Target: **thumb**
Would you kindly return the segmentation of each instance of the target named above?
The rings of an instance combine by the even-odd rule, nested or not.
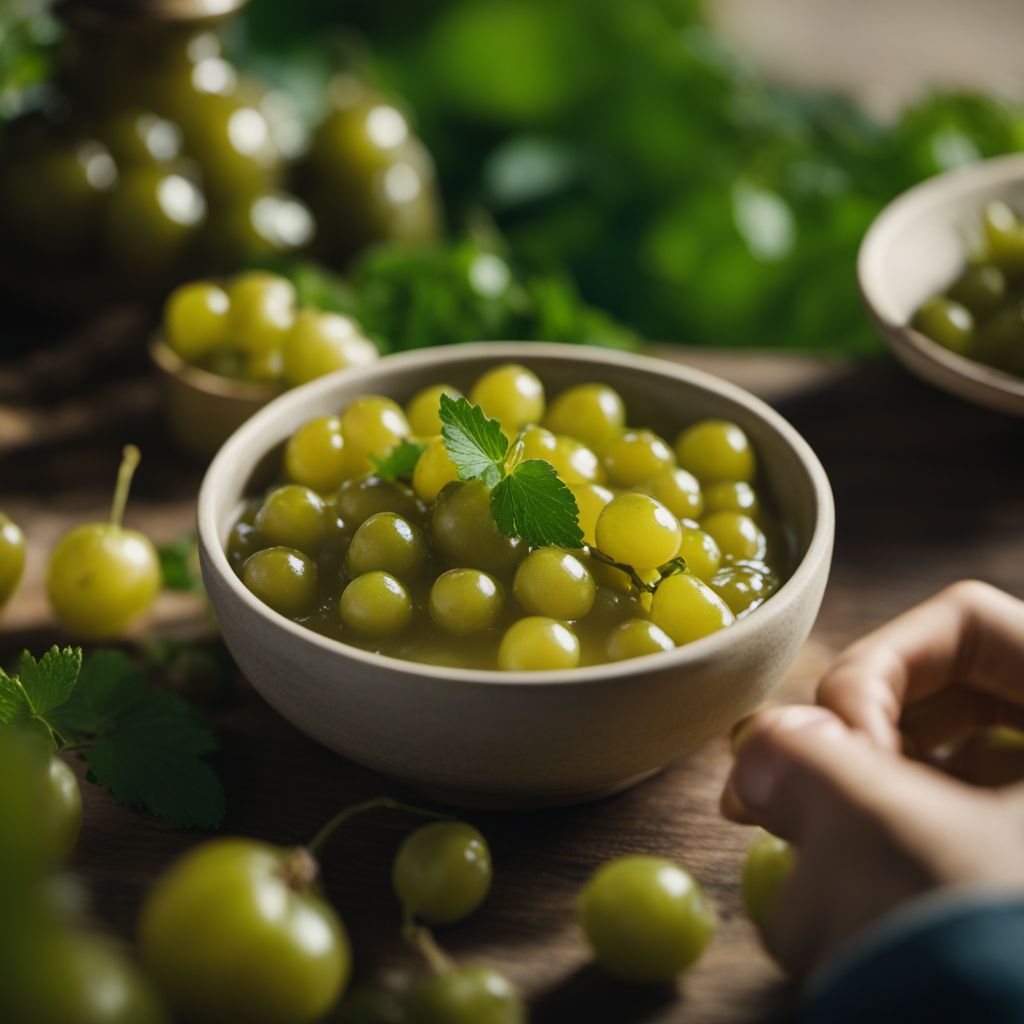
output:
[[[811,828],[839,812],[885,820],[900,820],[947,783],[925,768],[871,745],[862,734],[852,731],[836,716],[824,708],[803,705],[765,709],[749,719],[738,738],[736,760],[728,786],[754,821],[773,833],[798,844]]]

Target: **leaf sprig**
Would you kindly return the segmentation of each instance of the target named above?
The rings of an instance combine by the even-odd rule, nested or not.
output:
[[[384,480],[390,482],[401,480],[410,481],[416,465],[427,446],[421,443],[403,439],[391,449],[386,457],[370,456],[375,468],[376,474]]]
[[[128,657],[117,650],[97,650],[83,662],[81,648],[52,646],[38,661],[27,651],[21,654],[16,675],[0,671],[0,726],[25,724],[47,733],[56,750],[68,748],[84,754],[90,780],[104,786],[122,803],[142,806],[180,826],[216,827],[224,816],[224,794],[220,781],[202,757],[216,749],[215,739],[185,700],[171,692],[151,688],[144,672]]]
[[[439,411],[445,448],[461,480],[480,480],[491,489],[490,503],[492,515],[499,529],[508,536],[520,538],[533,546],[556,546],[578,550],[584,543],[583,533],[579,525],[579,510],[574,496],[549,463],[539,460],[526,460],[509,467],[510,444],[499,423],[487,417],[481,408],[462,397],[455,399],[443,394],[440,399]]]

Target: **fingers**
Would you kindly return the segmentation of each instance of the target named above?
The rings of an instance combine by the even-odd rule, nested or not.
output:
[[[734,765],[722,799],[722,812],[733,820],[758,823],[776,835],[800,843],[812,826],[824,818],[839,815],[898,819],[904,808],[934,795],[931,790],[942,783],[920,767],[878,749],[825,708],[799,705],[764,710],[751,717],[744,729]]]
[[[885,751],[899,750],[899,723],[904,708],[958,683],[1024,706],[1024,603],[986,584],[975,581],[963,581],[948,588],[852,645],[822,678],[817,693],[818,703],[834,712],[852,728],[864,734]]]

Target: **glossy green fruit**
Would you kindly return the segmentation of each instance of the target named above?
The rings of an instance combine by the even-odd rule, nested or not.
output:
[[[455,400],[462,395],[456,388],[446,384],[438,384],[423,388],[412,397],[405,407],[405,413],[413,434],[420,437],[432,437],[441,434],[442,425],[439,414],[440,398],[444,394]]]
[[[470,402],[480,406],[488,417],[498,421],[511,440],[519,431],[528,424],[538,424],[543,417],[545,408],[544,388],[540,380],[533,372],[518,364],[505,364],[488,371],[477,380],[470,393]]]
[[[975,327],[973,318],[969,310],[961,304],[943,296],[936,296],[923,302],[913,317],[914,327],[947,349],[962,355],[969,355],[973,343]]]
[[[426,242],[438,235],[442,218],[433,163],[423,144],[412,134],[402,112],[373,93],[350,74],[337,75],[327,92],[331,104],[325,119],[315,131],[308,155],[297,172],[321,225],[317,246],[333,263],[346,263],[357,253],[376,241]]]
[[[623,431],[625,424],[625,408],[622,399],[614,389],[603,383],[580,384],[561,393],[551,402],[544,420],[544,426],[556,434],[571,435],[593,449],[598,450]]]
[[[640,490],[652,496],[667,507],[678,518],[699,519],[704,510],[705,502],[700,485],[695,476],[687,470],[676,468],[664,472],[640,486]]]
[[[438,821],[420,827],[405,838],[396,855],[392,869],[392,884],[399,902],[410,917],[431,925],[450,924],[463,919],[475,911],[486,897],[492,881],[492,864],[488,844],[478,830],[465,822]]]
[[[411,621],[413,612],[412,600],[406,587],[395,577],[384,571],[371,571],[357,577],[350,582],[342,593],[339,603],[339,613],[343,623],[357,632],[373,636],[386,636],[401,633]]]
[[[421,530],[406,519],[392,512],[380,512],[366,519],[358,528],[353,536],[348,549],[345,562],[346,571],[352,576],[357,576],[377,570],[383,571],[407,580],[419,573],[428,555],[427,543]]]
[[[517,991],[505,977],[492,969],[480,966],[455,969],[427,978],[414,989],[407,1004],[407,1024],[525,1024],[527,1017],[526,1010]]]
[[[316,563],[300,551],[288,547],[276,546],[257,551],[246,559],[242,567],[242,579],[247,588],[258,598],[281,614],[295,619],[312,611],[318,592],[318,572]]]
[[[700,886],[687,872],[670,861],[650,856],[627,856],[607,863],[598,871],[583,890],[580,901],[580,921],[598,963],[617,979],[634,983],[668,983],[695,962],[710,942],[715,926],[715,915]]]
[[[173,1007],[185,1018],[204,1024],[303,1024],[317,1020],[340,998],[349,977],[351,957],[348,939],[341,919],[311,886],[317,866],[307,851],[281,848],[253,840],[229,838],[205,842],[191,849],[156,882],[143,905],[139,927],[140,950],[146,968]]]
[[[664,440],[649,430],[629,430],[615,437],[602,448],[601,455],[610,484],[617,487],[628,488],[635,487],[674,468],[676,460],[671,449]]]
[[[9,1020],[35,1024],[170,1024],[170,1018],[147,981],[116,944],[100,936],[61,931],[53,934],[45,944],[37,947],[38,957],[19,978],[14,992],[5,992],[6,1009],[13,1013]]]
[[[82,819],[82,795],[77,779],[70,767],[56,755],[51,755],[47,770],[47,798],[53,810],[48,819],[50,826],[50,847],[53,852],[55,861],[65,860],[73,851],[80,832]]]
[[[723,420],[707,420],[696,424],[681,433],[675,443],[675,453],[680,465],[694,474],[703,485],[724,481],[739,481],[752,482],[756,473],[756,461],[752,445],[743,430],[734,422]]]
[[[373,515],[382,512],[392,512],[412,521],[422,520],[423,511],[414,494],[404,485],[387,481],[375,476],[361,476],[345,480],[339,489],[335,503],[339,514],[350,529],[355,529]]]
[[[778,903],[781,892],[793,869],[795,856],[793,848],[784,840],[762,831],[750,846],[743,867],[741,881],[741,896],[744,910],[748,918],[760,928],[765,927],[770,920]]]
[[[289,479],[323,494],[336,490],[350,474],[339,416],[325,416],[307,422],[292,434],[285,447],[284,470]]]
[[[5,515],[0,512],[0,609],[9,601],[20,581],[23,573],[25,561],[25,540],[21,529]]]
[[[286,484],[271,491],[265,498],[256,515],[254,524],[266,544],[297,549],[308,554],[315,554],[327,537],[329,523],[328,511],[324,501],[315,491],[297,484]]]
[[[187,177],[155,167],[139,167],[124,172],[105,203],[103,239],[109,259],[119,271],[150,278],[175,272],[184,265],[188,249],[206,218],[206,200],[198,186]]]
[[[615,496],[613,491],[599,484],[589,483],[580,483],[569,486],[576,501],[579,514],[578,522],[584,536],[584,543],[590,546],[596,546],[596,529],[597,521],[602,510]]]
[[[220,287],[210,282],[198,281],[180,286],[168,298],[164,311],[164,330],[168,345],[186,361],[194,361],[228,343],[230,326],[230,304],[227,293]]]
[[[764,562],[740,561],[722,566],[708,581],[709,586],[725,601],[735,616],[742,617],[760,606],[778,587],[778,578]]]
[[[379,353],[374,343],[362,335],[356,322],[342,315],[305,308],[297,313],[294,323],[282,343],[283,369],[285,380],[292,385],[298,385],[335,371],[366,366],[378,359]]]
[[[735,617],[724,600],[697,577],[687,572],[669,576],[659,584],[654,594],[650,611],[651,620],[664,631],[678,646],[711,634],[731,624]]]
[[[457,471],[449,456],[442,437],[433,437],[418,459],[413,472],[412,485],[418,497],[425,502],[433,502],[445,485],[458,480]]]
[[[995,310],[1004,302],[1008,289],[1006,276],[1000,268],[990,264],[979,264],[970,267],[951,285],[948,291],[949,298],[963,305],[975,316],[983,316]]]
[[[252,355],[280,349],[293,324],[295,316],[296,292],[291,282],[280,276],[260,271],[251,271],[236,277],[227,289],[231,310],[231,335],[233,347]]]
[[[643,619],[628,619],[615,627],[609,635],[606,644],[606,651],[610,661],[618,661],[673,649],[675,645],[667,634],[655,624]]]
[[[767,552],[767,537],[754,520],[745,513],[722,511],[706,517],[701,523],[702,529],[714,539],[724,557],[739,560],[763,560]]]
[[[654,569],[671,560],[678,553],[682,537],[682,528],[678,520],[661,502],[646,494],[630,492],[615,497],[600,513],[596,526],[597,549],[614,560],[637,569]]]
[[[384,458],[393,447],[410,434],[410,429],[402,408],[392,400],[378,395],[355,399],[341,415],[341,425],[353,472],[362,473],[373,471],[374,466],[371,456]]]
[[[513,581],[513,592],[520,605],[530,614],[568,620],[580,619],[588,614],[594,602],[596,585],[590,572],[575,555],[555,547],[542,547],[531,552],[518,564]]]
[[[511,625],[504,635],[499,646],[497,659],[499,668],[506,671],[531,671],[568,669],[577,667],[580,659],[580,646],[576,635],[564,623],[547,617],[532,616],[520,619]]]
[[[68,630],[83,637],[100,638],[117,635],[151,606],[161,587],[162,578],[157,552],[151,541],[141,533],[112,523],[95,523],[75,528],[60,540],[51,555],[47,584],[49,600],[57,617]]]
[[[432,515],[432,532],[435,544],[443,556],[456,565],[471,567],[502,575],[512,569],[526,552],[525,546],[519,539],[508,537],[500,531],[494,521],[490,507],[490,491],[480,480],[453,482],[444,487],[437,498]]]
[[[722,552],[714,538],[702,530],[684,526],[678,554],[684,559],[688,571],[706,583],[719,569],[722,559]]]
[[[428,604],[428,611],[433,621],[447,632],[457,635],[466,635],[490,629],[497,624],[504,606],[504,592],[500,583],[491,576],[479,570],[467,568],[459,568],[446,571],[438,576],[431,587]]]

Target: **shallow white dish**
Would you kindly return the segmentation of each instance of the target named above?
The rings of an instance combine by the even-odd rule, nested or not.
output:
[[[870,315],[888,341],[894,354],[915,374],[937,386],[970,401],[1003,412],[1024,416],[1024,380],[951,352],[909,325],[913,314],[924,300],[946,288],[966,265],[971,237],[977,234],[983,208],[990,200],[1003,199],[1017,209],[1024,209],[1024,154],[1014,154],[977,163],[927,180],[896,198],[880,212],[865,236],[858,255],[858,275],[861,292]]]
[[[257,413],[228,440],[210,465],[199,495],[198,530],[204,581],[225,639],[242,670],[268,702],[303,731],[346,757],[455,801],[483,805],[538,805],[578,802],[620,790],[720,734],[765,699],[811,630],[828,576],[834,529],[833,500],[825,473],[811,449],[788,423],[762,402],[731,384],[678,364],[582,346],[529,343],[484,343],[424,350],[386,358],[369,368],[328,376],[288,392]],[[246,589],[229,565],[224,546],[252,476],[298,425],[311,418],[337,411],[358,394],[383,393],[403,402],[425,384],[445,381],[464,388],[485,369],[514,359],[536,371],[551,393],[584,381],[604,380],[620,390],[635,420],[667,430],[711,415],[735,419],[753,439],[773,501],[794,535],[798,561],[790,579],[760,609],[726,630],[675,650],[624,662],[559,672],[507,673],[429,666],[375,654],[323,637],[274,612]]]

